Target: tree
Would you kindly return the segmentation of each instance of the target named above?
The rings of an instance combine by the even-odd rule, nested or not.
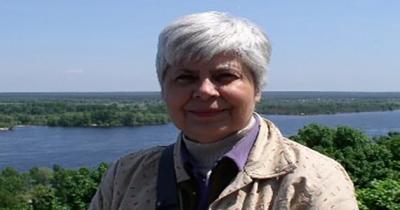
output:
[[[361,210],[400,210],[400,181],[388,179],[383,180],[373,181],[370,187],[358,190],[357,193],[357,197],[359,204]]]
[[[26,207],[27,199],[23,196],[23,192],[27,189],[28,183],[26,177],[20,174],[14,169],[10,167],[6,167],[0,174],[0,209],[23,209]]]
[[[299,130],[298,134],[290,138],[301,143],[313,149],[329,156],[342,164],[351,177],[356,187],[362,188],[368,186],[371,181],[377,179],[394,178],[399,176],[399,169],[395,167],[396,163],[392,160],[394,155],[391,150],[396,151],[396,149],[390,148],[387,147],[397,146],[397,141],[381,140],[381,144],[377,144],[370,139],[364,134],[358,130],[344,126],[340,126],[335,129],[326,126],[314,124],[311,124]]]

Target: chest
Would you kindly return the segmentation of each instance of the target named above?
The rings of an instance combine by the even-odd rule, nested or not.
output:
[[[276,178],[271,179],[257,180],[253,180],[249,183],[246,183],[246,180],[237,179],[228,185],[214,201],[210,204],[209,209],[222,210],[256,209],[265,210],[302,209],[306,209],[309,204],[309,198],[307,192],[300,186],[286,183],[286,182]],[[132,187],[127,187],[126,191],[120,199],[119,205],[115,205],[113,209],[119,209],[123,210],[132,209],[155,209],[156,197],[156,183],[147,182],[147,185],[144,185],[137,189],[132,189]],[[184,194],[180,196],[184,209],[196,209],[195,206],[194,200],[188,195],[189,191],[183,192],[180,188],[180,192]]]
[[[236,190],[235,190],[235,183],[227,187],[226,190],[221,193],[220,197],[213,202],[210,206],[210,209],[238,210],[239,209],[281,210],[286,209],[295,210],[308,209],[310,206],[311,197],[309,192],[305,188],[305,183],[299,183],[295,184],[286,182],[285,178],[281,179],[275,178],[270,179],[260,180],[254,180],[250,183]]]

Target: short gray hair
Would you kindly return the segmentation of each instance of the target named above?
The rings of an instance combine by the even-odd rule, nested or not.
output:
[[[269,63],[271,51],[270,41],[264,32],[257,26],[246,19],[234,17],[225,13],[213,11],[188,15],[180,18],[166,27],[159,35],[158,49],[156,59],[157,76],[162,89],[162,84],[165,73],[168,67],[187,63],[191,61],[209,61],[215,56],[221,53],[233,53],[240,58],[242,62],[250,68],[252,72],[257,90],[260,91],[266,82],[267,63]]]

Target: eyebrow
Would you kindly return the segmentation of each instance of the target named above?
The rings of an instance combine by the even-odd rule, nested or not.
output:
[[[178,69],[174,72],[177,73],[192,74],[199,72],[196,70],[192,70],[184,68],[180,69]]]
[[[238,73],[242,72],[240,71],[239,70],[235,68],[232,68],[224,66],[222,67],[218,67],[210,71],[210,72],[214,73],[215,71],[215,73],[222,72],[231,72]]]
[[[217,66],[214,68],[210,69],[210,73],[221,72],[239,72],[240,74],[240,70],[234,65],[219,65],[221,66]],[[199,69],[192,69],[184,67],[178,68],[180,67],[174,69],[175,74],[176,73],[189,73],[191,74],[196,73],[200,71]]]
[[[172,75],[187,74],[197,74],[195,73],[199,71],[193,70],[192,70],[185,68],[177,68],[170,72],[171,74]]]

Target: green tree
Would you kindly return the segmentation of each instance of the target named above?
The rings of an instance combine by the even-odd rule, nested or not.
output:
[[[0,209],[23,209],[26,207],[27,199],[23,193],[27,188],[29,186],[28,181],[26,177],[20,174],[14,169],[7,167],[1,171],[0,176]]]
[[[94,176],[88,168],[81,168],[78,170],[63,169],[63,168],[56,166],[54,169],[54,175],[53,186],[55,190],[55,194],[60,201],[60,203],[64,204],[68,206],[74,210],[87,209],[89,203],[92,197],[96,191],[99,179],[96,171]]]
[[[349,174],[357,187],[362,188],[368,186],[371,181],[376,179],[395,178],[398,173],[394,163],[392,151],[386,145],[396,145],[396,141],[384,141],[383,139],[381,144],[377,144],[360,131],[344,126],[340,126],[335,129],[326,126],[314,124],[311,124],[299,130],[298,134],[292,137],[291,138],[313,149],[329,156],[341,163]]]
[[[361,210],[400,210],[400,181],[397,181],[389,179],[384,179],[386,180],[381,180],[373,181],[370,187],[358,190],[357,193],[357,197],[359,204]]]
[[[51,184],[51,180],[53,179],[53,172],[51,169],[43,167],[39,168],[40,167],[34,167],[29,170],[29,176],[32,183],[32,185],[42,185],[46,186]]]

